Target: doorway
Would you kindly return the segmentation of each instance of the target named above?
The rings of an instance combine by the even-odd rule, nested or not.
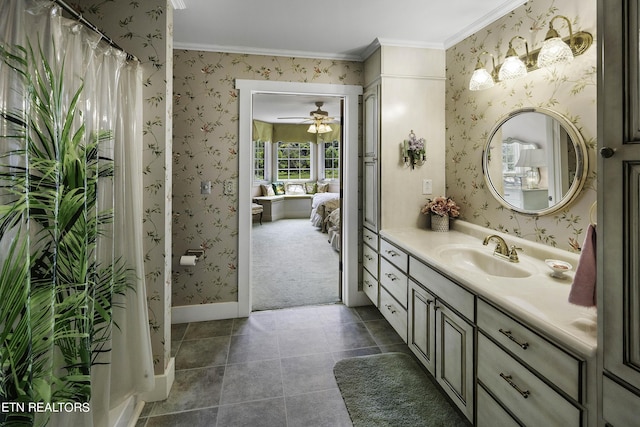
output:
[[[251,265],[252,273],[251,294],[252,310],[266,310],[341,302],[341,294],[339,268],[341,259],[340,242],[340,203],[342,148],[342,97],[325,95],[256,93],[252,98],[252,147],[253,153],[251,193],[253,200],[264,208],[259,217],[254,215],[251,231]],[[272,195],[282,187],[287,191],[285,195]]]
[[[253,111],[253,95],[261,93],[282,94],[293,94],[342,97],[344,99],[343,130],[344,137],[342,157],[343,170],[341,177],[342,214],[341,257],[342,268],[340,272],[342,299],[346,306],[354,306],[366,304],[367,300],[363,292],[358,290],[358,123],[359,97],[362,93],[362,86],[244,80],[236,80],[236,87],[239,91],[240,113],[240,129],[238,151],[239,163],[238,196],[240,201],[239,205],[238,292],[238,316],[247,316],[252,310],[251,287],[252,282],[251,229],[252,225],[251,204],[252,173],[253,169],[252,129]]]

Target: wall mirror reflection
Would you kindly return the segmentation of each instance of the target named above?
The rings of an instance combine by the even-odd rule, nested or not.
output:
[[[551,110],[539,108],[528,108],[514,111],[499,121],[491,132],[483,153],[483,173],[489,189],[496,199],[504,206],[516,212],[533,215],[542,215],[554,212],[567,205],[579,194],[587,175],[587,153],[584,141],[577,129],[567,118]]]

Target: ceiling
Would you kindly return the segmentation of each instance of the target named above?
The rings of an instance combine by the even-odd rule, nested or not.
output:
[[[322,110],[327,112],[329,116],[339,119],[340,115],[340,97],[323,96],[313,95],[304,95],[300,94],[294,95],[266,93],[253,94],[253,118],[272,123],[298,123],[311,124],[302,118],[282,119],[284,117],[310,117],[310,112],[318,109],[314,102],[323,102]]]
[[[174,48],[194,50],[363,61],[379,44],[388,45],[445,49],[455,44],[526,2],[526,0],[451,0],[447,1],[417,0],[325,0],[318,2],[287,0],[254,1],[242,0],[172,0],[173,4],[183,3],[187,8],[174,10]],[[273,95],[262,95],[254,100],[254,118],[271,122],[297,122],[293,120],[278,120],[278,117],[307,115],[316,108],[315,101],[325,101],[323,108],[330,116],[339,117],[339,98]]]
[[[523,4],[527,0],[453,0],[445,1],[423,0],[324,0],[320,2],[288,0],[255,1],[241,0],[171,0],[175,3],[183,2],[186,8],[174,11],[174,47],[180,49],[354,60],[363,60],[370,51],[368,49],[376,39],[383,44],[446,49]]]

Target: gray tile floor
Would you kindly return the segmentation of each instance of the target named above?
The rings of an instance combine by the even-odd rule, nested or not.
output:
[[[276,426],[326,426],[330,427],[351,426],[351,422],[333,375],[333,367],[336,361],[347,357],[393,351],[411,352],[374,306],[351,308],[335,304],[256,312],[245,318],[172,325],[172,352],[176,358],[175,382],[167,400],[146,405],[136,427],[181,426],[197,427]]]

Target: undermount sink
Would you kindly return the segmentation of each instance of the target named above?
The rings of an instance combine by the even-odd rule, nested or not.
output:
[[[530,276],[534,273],[518,263],[513,263],[507,260],[499,258],[481,249],[468,246],[450,246],[438,251],[438,256],[448,265],[470,271],[493,276],[513,278],[525,278]]]

